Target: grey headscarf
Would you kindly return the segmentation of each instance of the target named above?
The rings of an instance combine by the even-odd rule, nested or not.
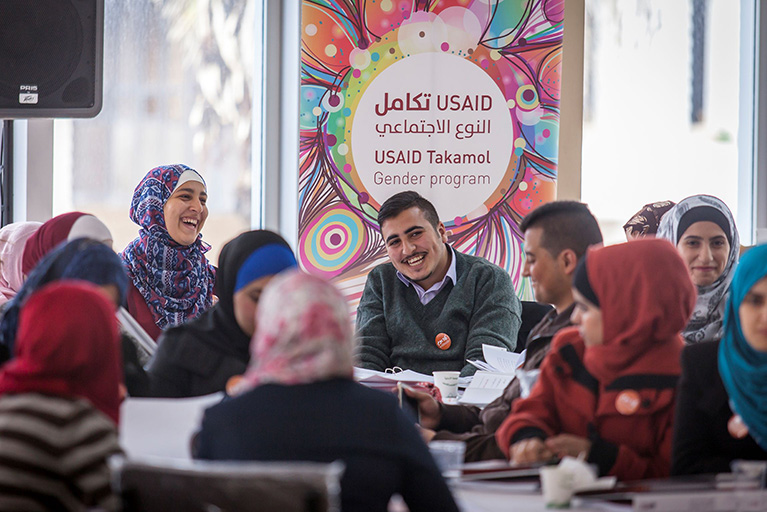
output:
[[[698,296],[695,308],[688,324],[681,334],[687,343],[697,343],[703,341],[716,341],[722,338],[723,332],[723,318],[727,295],[739,257],[740,246],[738,233],[732,213],[725,203],[713,196],[705,195],[697,195],[686,198],[680,202],[663,216],[657,233],[657,237],[669,240],[676,246],[679,240],[684,233],[679,231],[684,216],[691,210],[702,207],[707,207],[715,209],[723,215],[729,226],[729,230],[725,230],[725,234],[730,242],[730,250],[727,262],[722,273],[711,285],[703,286],[697,286]]]

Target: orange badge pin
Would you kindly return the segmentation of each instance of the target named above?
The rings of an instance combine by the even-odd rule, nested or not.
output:
[[[735,414],[730,419],[727,425],[728,431],[733,438],[740,439],[745,438],[748,434],[748,428],[742,420],[742,419],[739,415]]]
[[[633,390],[625,390],[618,395],[615,401],[616,410],[623,415],[632,415],[639,409],[640,403],[640,396],[638,392]]]
[[[440,333],[435,337],[435,342],[438,348],[442,350],[446,350],[450,348],[451,344],[451,338],[445,333]]]
[[[225,388],[227,395],[231,396],[237,392],[239,387],[244,379],[242,375],[234,375],[228,379]]]

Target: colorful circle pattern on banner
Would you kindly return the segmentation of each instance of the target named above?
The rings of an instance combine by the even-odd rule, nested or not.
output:
[[[318,214],[307,228],[307,236],[303,238],[300,246],[299,253],[302,266],[307,270],[313,273],[327,274],[333,276],[343,272],[350,263],[354,262],[367,243],[366,231],[358,215],[342,204],[338,204],[330,207]]]

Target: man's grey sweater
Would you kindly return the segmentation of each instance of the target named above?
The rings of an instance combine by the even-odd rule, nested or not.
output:
[[[510,277],[504,270],[482,258],[466,255],[455,250],[457,283],[450,282],[426,305],[421,304],[415,290],[401,281],[391,263],[379,265],[369,273],[357,313],[357,328],[359,340],[356,363],[360,367],[382,371],[395,366],[428,374],[440,370],[460,370],[462,376],[473,375],[476,368],[465,360],[483,359],[482,344],[496,345],[511,350],[515,348],[518,330],[521,324],[521,304],[515,293]],[[446,350],[439,349],[435,340],[442,332],[450,337],[450,347]]]

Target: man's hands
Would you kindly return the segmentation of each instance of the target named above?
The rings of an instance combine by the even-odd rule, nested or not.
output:
[[[436,433],[434,430],[426,428],[421,427],[417,425],[417,427],[420,433],[422,438],[426,444],[430,443],[434,437],[435,437]]]
[[[419,423],[424,428],[434,430],[439,424],[441,420],[441,411],[438,403],[429,393],[418,391],[408,386],[403,386],[404,392],[410,397],[418,401]]]

